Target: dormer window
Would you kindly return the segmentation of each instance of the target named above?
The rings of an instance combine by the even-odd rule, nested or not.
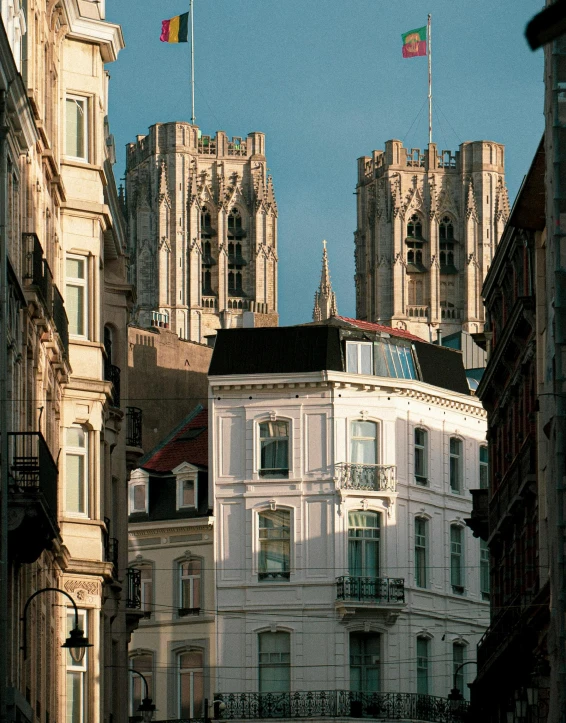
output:
[[[177,510],[193,510],[197,508],[198,504],[198,469],[194,466],[187,463],[183,463],[172,471],[176,478],[176,496],[177,500],[176,505]]]
[[[148,475],[144,470],[136,469],[131,474],[129,485],[129,514],[142,513],[148,514]]]

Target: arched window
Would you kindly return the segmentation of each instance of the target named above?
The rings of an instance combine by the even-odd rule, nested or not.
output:
[[[452,591],[457,594],[462,594],[464,591],[464,541],[463,528],[454,524],[450,526],[450,567]]]
[[[465,697],[467,687],[465,683],[466,681],[465,672],[467,666],[463,665],[466,659],[466,646],[460,642],[454,642],[452,646],[453,674],[454,687],[458,689]]]
[[[422,239],[422,222],[417,214],[413,214],[410,218],[407,225],[407,238],[411,238]]]
[[[381,517],[379,512],[356,510],[348,513],[348,550],[349,576],[358,578],[363,577],[375,579],[379,577],[380,561],[380,539]],[[358,591],[361,596],[363,591]],[[377,597],[376,592],[373,597]]]
[[[441,220],[439,226],[439,253],[440,273],[448,274],[457,273],[457,269],[455,263],[455,251],[454,230],[452,221],[449,216],[444,216]]]
[[[367,693],[380,691],[380,648],[381,642],[379,633],[351,632],[349,637],[350,653],[350,691]]]
[[[275,420],[259,423],[259,429],[260,457],[259,476],[266,478],[274,478],[281,477],[288,478],[289,474],[289,422],[284,420]]]
[[[407,227],[407,233],[406,240],[408,272],[421,272],[425,270],[423,263],[423,248],[422,227],[422,223],[418,215],[413,214],[409,220]]]
[[[451,220],[448,216],[444,216],[441,220],[439,226],[439,237],[441,241],[452,241],[454,238],[454,231],[453,224]]]
[[[150,618],[153,610],[153,566],[149,563],[142,563],[136,566],[140,570],[141,576],[141,608],[144,613],[144,618]]]
[[[212,234],[211,214],[208,208],[205,206],[201,209],[200,216],[200,227],[201,239],[211,238]]]
[[[263,632],[258,634],[259,689],[260,693],[286,692],[290,690],[290,633],[281,631],[275,632]]]
[[[228,276],[228,289],[229,293],[234,293],[235,291],[235,280],[234,273],[233,271],[229,271]]]
[[[241,234],[242,226],[242,219],[239,210],[235,208],[230,211],[228,218],[228,239],[238,238]]]
[[[130,656],[129,660],[130,674],[130,716],[134,717],[139,715],[138,710],[142,701],[146,696],[146,691],[143,679],[132,671],[137,671],[143,675],[147,682],[147,697],[155,699],[154,692],[153,669],[153,654],[150,652],[144,652]]]
[[[428,438],[427,431],[421,428],[415,428],[414,433],[414,465],[415,483],[422,485],[427,485]]]
[[[429,671],[430,661],[430,641],[427,637],[419,636],[416,641],[417,645],[417,693],[427,695],[429,694],[429,679],[430,675]]]
[[[202,570],[202,561],[198,558],[192,558],[180,562],[178,567],[179,579],[179,616],[198,614],[201,608]]]
[[[421,517],[415,517],[415,583],[417,587],[426,588],[428,584],[427,566],[428,548],[428,520]]]
[[[178,655],[178,687],[179,697],[178,704],[179,712],[178,714],[180,719],[189,719],[201,717],[203,714],[204,694],[203,651],[200,649],[194,649]]]
[[[288,580],[290,573],[290,510],[276,509],[278,510],[263,510],[258,515],[259,541],[258,574],[258,580],[282,579]]]
[[[459,494],[462,492],[463,476],[463,448],[462,441],[456,437],[450,437],[450,487],[451,491]]]
[[[377,463],[377,423],[370,421],[355,420],[351,424],[351,451],[350,460],[352,464],[365,464],[372,465]]]
[[[243,270],[247,263],[242,254],[242,244],[235,241],[245,235],[245,233],[242,228],[242,220],[239,211],[233,208],[228,217],[228,269],[232,272],[232,281],[230,284],[230,272],[228,287],[229,294],[240,296],[244,295],[243,282]],[[242,308],[240,304],[236,304],[233,308]]]

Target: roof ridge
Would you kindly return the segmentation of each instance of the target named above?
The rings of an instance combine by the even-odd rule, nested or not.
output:
[[[146,464],[174,438],[182,429],[185,426],[190,422],[205,409],[202,404],[199,403],[172,431],[151,450],[139,460],[137,467],[142,467]]]

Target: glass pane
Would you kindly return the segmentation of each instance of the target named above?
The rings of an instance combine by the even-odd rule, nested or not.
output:
[[[191,707],[191,692],[192,674],[188,672],[180,674],[180,718],[189,718],[193,717]]]
[[[358,373],[358,345],[349,342],[346,344],[347,352],[347,372],[354,373]]]
[[[349,512],[349,527],[354,528],[358,527],[369,528],[379,530],[380,526],[380,514],[375,512],[368,512],[358,510]]]
[[[80,427],[72,427],[67,429],[66,436],[66,440],[67,446],[85,448],[85,434],[84,430]]]
[[[414,432],[415,436],[415,444],[420,446],[424,446],[425,444],[425,437],[426,433],[424,429],[416,428]]]
[[[351,446],[351,462],[354,464],[376,464],[376,445],[374,440],[368,440],[352,439]]]
[[[421,477],[426,476],[425,470],[424,459],[424,449],[417,447],[415,449],[415,475]]]
[[[199,671],[193,674],[193,707],[192,714],[194,717],[198,717],[202,715],[203,711],[204,689],[203,673]]]
[[[362,577],[362,540],[354,540],[350,539],[348,547],[349,567],[349,575],[356,577]]]
[[[487,446],[481,446],[480,449],[480,462],[487,463],[488,461],[488,450]]]
[[[78,671],[68,671],[66,676],[67,682],[67,716],[66,714],[67,723],[82,723],[83,719],[83,673]]]
[[[182,669],[191,668],[197,668],[202,667],[203,663],[203,656],[202,651],[197,650],[193,650],[182,654],[180,657],[180,666]]]
[[[145,485],[134,485],[134,510],[145,510]]]
[[[182,484],[182,506],[194,506],[194,481],[190,480],[185,480]]]
[[[351,427],[352,437],[376,438],[376,425],[374,422],[364,421],[353,421]]]
[[[261,438],[275,438],[273,437],[281,438],[288,437],[289,429],[289,424],[285,421],[272,421],[268,422],[260,423],[260,434]]]
[[[67,258],[66,263],[66,276],[70,278],[80,279],[84,279],[85,277],[84,271],[85,263],[84,259],[72,258]]]
[[[455,438],[450,438],[450,453],[456,455],[460,455],[461,447],[461,442],[459,439]]]
[[[66,454],[66,511],[71,512],[85,514],[84,467],[85,457],[81,455]]]
[[[85,158],[85,101],[68,98],[66,100],[66,135],[65,154],[79,158]]]
[[[372,346],[369,344],[361,344],[360,349],[361,373],[364,374],[369,375],[373,374],[372,361]]]
[[[194,575],[200,575],[202,566],[201,560],[193,558],[188,562],[186,567],[187,571],[187,574]]]
[[[80,286],[75,286],[67,284],[66,289],[65,309],[67,313],[69,325],[69,333],[76,335],[84,335],[84,287]]]

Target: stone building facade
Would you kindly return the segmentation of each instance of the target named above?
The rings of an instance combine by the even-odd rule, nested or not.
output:
[[[125,327],[134,296],[126,277],[126,238],[112,173],[113,143],[105,120],[108,110],[108,76],[104,65],[116,59],[123,45],[121,28],[104,19],[104,4],[70,0],[48,3],[29,0],[24,7],[17,0],[1,4],[0,43],[0,226],[3,270],[8,291],[2,302],[1,352],[8,355],[7,378],[0,379],[1,429],[8,448],[2,455],[2,503],[0,673],[2,720],[78,723],[127,720],[127,640],[139,614],[130,605],[126,559],[127,511],[124,408],[127,404],[127,379],[120,385],[120,368],[127,366]],[[61,647],[74,624],[73,603],[78,606],[78,622],[92,644],[79,664]]]
[[[244,138],[229,138],[221,130],[214,136],[203,135],[197,126],[179,122],[155,124],[127,148],[126,191],[126,210],[133,282],[139,294],[135,320],[142,325],[169,328],[184,339],[200,342],[223,326],[272,326],[277,324],[277,209],[271,177],[267,175],[264,134],[255,132]]]
[[[391,140],[385,143],[385,151],[374,151],[372,156],[358,159],[357,206],[357,229],[355,233],[356,289],[356,314],[358,318],[406,329],[426,340],[437,340],[434,330],[441,326],[444,337],[462,330],[474,333],[482,331],[484,322],[481,288],[510,210],[504,176],[504,147],[492,141],[463,142],[456,152],[438,150],[434,143],[424,150],[404,148],[399,140]]]

